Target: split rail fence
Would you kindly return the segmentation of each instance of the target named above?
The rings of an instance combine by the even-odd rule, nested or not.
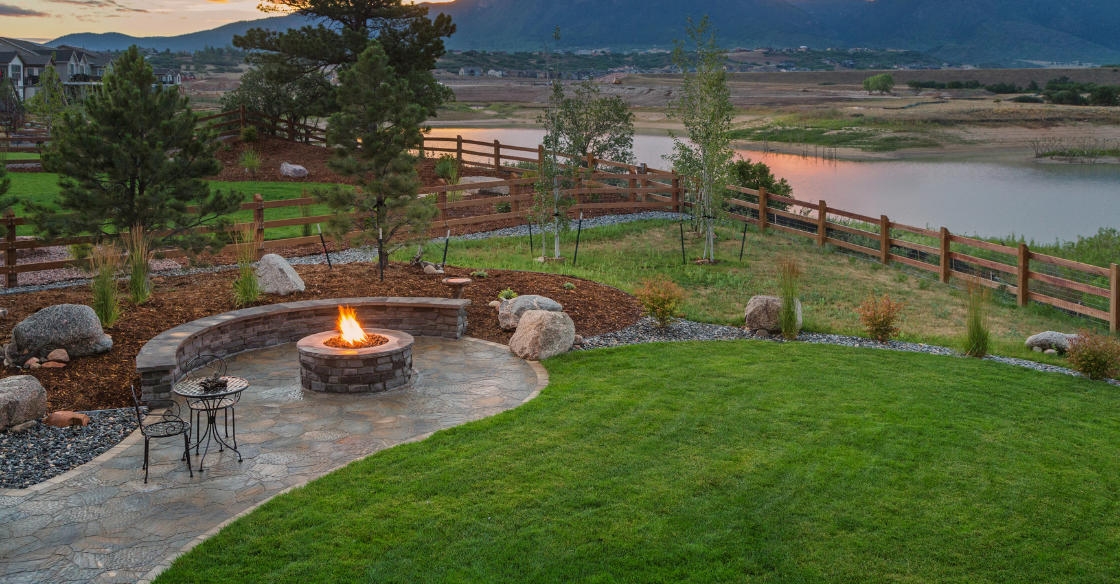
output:
[[[1106,268],[1032,252],[1026,244],[1012,247],[949,233],[948,229],[932,230],[830,207],[824,200],[812,203],[730,185],[726,188],[746,197],[729,199],[730,218],[755,225],[762,233],[772,230],[814,240],[818,246],[831,245],[873,257],[884,264],[896,263],[935,275],[946,284],[953,278],[974,278],[984,285],[1011,293],[1022,307],[1032,301],[1107,322],[1113,332],[1120,330],[1120,268],[1115,263]],[[452,155],[466,168],[481,168],[510,173],[514,178],[478,183],[424,187],[419,194],[437,197],[438,218],[432,225],[432,235],[441,235],[452,227],[528,218],[536,178],[521,178],[516,174],[527,169],[509,163],[539,164],[546,154],[542,145],[535,148],[457,138],[427,137],[420,149],[421,156]],[[563,192],[577,199],[569,211],[573,218],[585,211],[602,209],[634,212],[657,209],[686,213],[692,206],[679,177],[674,172],[587,157],[577,163],[593,171],[574,187]],[[321,223],[332,217],[328,215],[268,220],[268,210],[316,204],[312,198],[266,201],[258,194],[240,208],[252,212],[259,257],[273,248],[319,243],[319,235],[268,239],[268,229]],[[3,243],[5,265],[0,267],[8,288],[18,286],[18,274],[72,266],[71,260],[17,264],[18,250],[92,242],[88,236],[51,241],[16,239],[16,228],[27,222],[9,212],[4,218],[8,233]],[[202,123],[225,119],[213,126],[231,136],[250,125],[273,131],[286,140],[326,143],[322,130],[242,110],[202,118]],[[508,190],[508,194],[449,200],[449,193],[476,190],[482,191]],[[494,213],[457,217],[456,209],[492,206]],[[169,250],[164,257],[180,257],[182,252]]]

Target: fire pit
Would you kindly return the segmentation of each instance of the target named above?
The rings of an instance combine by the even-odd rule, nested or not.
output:
[[[299,355],[302,387],[306,390],[333,393],[357,393],[386,391],[404,386],[412,380],[412,357],[413,337],[405,332],[382,329],[362,329],[353,310],[341,306],[337,330],[321,332],[301,339],[297,344]]]

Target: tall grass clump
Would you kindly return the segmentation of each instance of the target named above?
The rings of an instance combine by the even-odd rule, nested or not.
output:
[[[783,337],[791,340],[797,337],[800,327],[797,308],[801,273],[799,264],[795,258],[788,256],[778,258],[779,297],[781,302],[779,321]]]
[[[1084,330],[1071,340],[1068,352],[1068,360],[1071,368],[1091,379],[1097,380],[1117,377],[1120,373],[1120,341],[1111,336],[1090,331]]]
[[[239,161],[246,171],[255,176],[258,172],[261,165],[260,154],[254,149],[247,149],[241,153]]]
[[[150,262],[152,255],[152,238],[140,224],[134,224],[129,232],[122,237],[127,254],[127,260],[129,271],[129,289],[132,302],[137,306],[146,302],[151,298]]]
[[[93,276],[91,283],[92,301],[92,307],[103,327],[112,327],[122,314],[120,306],[120,292],[117,285],[116,278],[121,266],[121,256],[120,249],[113,243],[96,245],[91,251],[89,259],[90,266]]]
[[[654,319],[660,328],[667,328],[681,315],[680,309],[686,296],[684,289],[666,276],[660,274],[642,282],[639,288],[635,291],[635,295],[643,305],[643,314]]]
[[[992,348],[992,340],[989,326],[991,291],[983,285],[977,277],[973,277],[966,280],[966,289],[968,308],[966,320],[967,328],[964,343],[964,350],[966,355],[977,358],[983,358],[989,354]]]
[[[240,307],[248,306],[257,302],[260,295],[260,287],[253,264],[256,260],[256,250],[257,244],[255,231],[252,224],[245,224],[243,228],[234,232],[233,236],[239,273],[238,277],[233,283],[233,298],[235,306]]]

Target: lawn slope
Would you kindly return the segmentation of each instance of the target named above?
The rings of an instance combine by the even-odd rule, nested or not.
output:
[[[798,344],[746,342],[655,345],[571,354],[546,362],[553,381],[538,399],[512,411],[377,454],[268,503],[177,560],[157,582],[1058,582],[1108,582],[1119,578],[1117,488],[1120,481],[1120,429],[1116,389],[1106,384],[966,359]]]

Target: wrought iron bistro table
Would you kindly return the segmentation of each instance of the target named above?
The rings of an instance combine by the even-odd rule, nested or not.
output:
[[[230,400],[237,401],[240,395],[248,386],[247,380],[242,378],[229,376],[220,377],[227,382],[227,387],[216,391],[207,391],[202,384],[203,379],[189,379],[180,382],[173,387],[173,393],[192,401],[206,413],[206,429],[199,433],[197,443],[193,446],[196,450],[205,437],[206,442],[205,449],[199,463],[199,473],[203,472],[203,463],[212,438],[218,443],[220,452],[228,448],[238,453],[238,462],[242,461],[241,455],[236,446],[236,422],[234,422],[233,445],[226,442],[218,431],[216,421],[217,413],[228,407]]]

